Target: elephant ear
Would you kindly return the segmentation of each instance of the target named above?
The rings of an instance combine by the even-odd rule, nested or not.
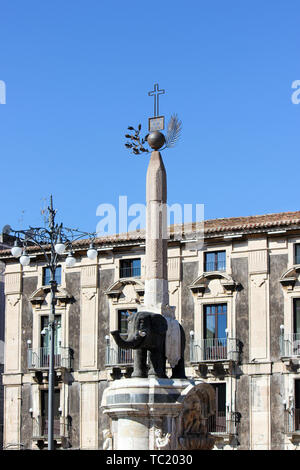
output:
[[[151,317],[151,321],[153,329],[159,334],[164,335],[166,332],[168,328],[168,325],[166,319],[160,314],[153,314]]]

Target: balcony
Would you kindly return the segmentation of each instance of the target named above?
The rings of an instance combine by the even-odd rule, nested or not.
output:
[[[27,357],[28,369],[37,371],[38,370],[49,369],[50,358],[49,351],[49,347],[41,347],[43,348],[32,349],[28,349],[27,353]],[[72,367],[72,350],[67,347],[61,347],[55,348],[54,355],[54,369],[66,369],[70,370]]]
[[[239,343],[237,339],[229,338],[217,338],[213,339],[208,339],[192,340],[191,343],[190,358],[190,362],[194,363],[205,362],[228,361],[238,361],[239,357]]]
[[[289,334],[281,335],[280,340],[280,353],[282,358],[287,358],[300,357],[300,333],[296,333],[294,334]]]
[[[191,336],[190,353],[190,362],[198,367],[201,375],[206,375],[207,371],[211,372],[214,375],[220,375],[232,371],[233,364],[239,362],[240,354],[240,342],[234,338],[223,338],[205,339],[195,340]]]
[[[217,411],[215,416],[211,417],[208,424],[208,431],[214,435],[233,435],[237,434],[237,429],[238,421],[235,413],[230,412],[226,413],[226,411],[222,412],[221,411]]]
[[[57,446],[60,447],[69,447],[68,442],[71,436],[71,420],[67,417],[63,418],[55,417],[53,424],[53,436]],[[48,438],[48,421],[47,417],[39,416],[33,419],[32,440],[36,442],[37,446],[42,448],[46,445]]]
[[[299,445],[300,441],[300,409],[296,409],[292,407],[291,409],[286,409],[284,415],[284,417],[285,433],[290,440],[293,444]]]
[[[129,349],[127,350],[113,346],[109,344],[107,344],[106,349],[106,356],[105,365],[108,367],[121,367],[132,366],[133,364],[133,350]]]

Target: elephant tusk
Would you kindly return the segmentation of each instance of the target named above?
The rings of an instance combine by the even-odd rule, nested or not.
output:
[[[146,336],[146,332],[139,330],[138,332],[139,336],[144,337]]]

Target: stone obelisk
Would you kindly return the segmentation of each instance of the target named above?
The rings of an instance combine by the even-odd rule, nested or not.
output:
[[[146,181],[146,258],[145,289],[144,304],[143,308],[156,313],[160,313],[167,316],[172,316],[173,311],[169,306],[168,282],[167,263],[167,180],[165,167],[159,150],[154,150],[151,155],[150,161],[148,167]]]

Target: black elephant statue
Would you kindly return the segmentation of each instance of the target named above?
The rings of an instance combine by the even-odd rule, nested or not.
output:
[[[166,335],[168,328],[168,322],[163,315],[155,313],[140,311],[129,316],[128,321],[127,340],[121,337],[119,330],[112,331],[111,333],[119,347],[125,349],[131,349],[135,350],[134,359],[134,369],[131,377],[146,377],[167,378],[166,371]],[[172,378],[186,378],[185,374],[184,359],[185,337],[183,328],[179,324],[180,332],[180,358],[178,362],[172,369]],[[149,372],[147,365],[147,354],[149,351]]]

